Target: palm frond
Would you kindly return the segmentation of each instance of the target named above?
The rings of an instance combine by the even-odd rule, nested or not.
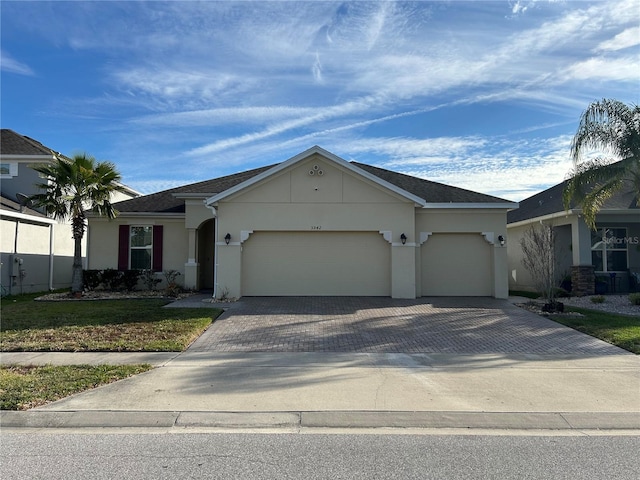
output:
[[[570,209],[574,205],[581,207],[586,222],[591,228],[595,228],[595,217],[606,201],[628,184],[640,200],[640,107],[630,106],[613,99],[604,99],[590,104],[581,117],[578,129],[571,143],[571,155],[574,165],[563,193],[563,201],[565,209]],[[588,150],[598,150],[610,155],[582,161],[583,155]]]

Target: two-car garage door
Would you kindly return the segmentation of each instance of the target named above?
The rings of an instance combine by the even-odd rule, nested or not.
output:
[[[391,273],[390,246],[378,232],[264,232],[254,232],[243,244],[242,257],[242,295],[247,296],[391,296]]]
[[[391,296],[391,247],[378,232],[262,232],[254,232],[242,245],[242,296]],[[493,296],[493,260],[491,247],[479,233],[435,233],[420,247],[421,296]]]

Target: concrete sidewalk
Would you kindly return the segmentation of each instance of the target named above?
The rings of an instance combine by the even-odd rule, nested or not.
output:
[[[383,427],[511,429],[594,430],[598,429],[640,431],[640,358],[631,354],[591,356],[512,354],[461,355],[455,354],[284,353],[221,353],[188,351],[171,358],[156,358],[158,367],[146,373],[70,397],[27,412],[1,412],[2,427],[106,427],[295,428],[376,428]],[[129,362],[139,354],[126,354]],[[2,361],[9,364],[7,354],[2,354]],[[100,364],[107,358],[94,358]]]

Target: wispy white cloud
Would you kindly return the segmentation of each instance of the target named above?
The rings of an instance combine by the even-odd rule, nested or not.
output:
[[[636,46],[640,44],[640,26],[636,26],[627,29],[616,35],[612,38],[602,42],[595,49],[596,52],[603,51],[613,51],[622,50],[631,47]]]
[[[574,64],[569,67],[566,72],[566,79],[579,79],[583,81],[587,81],[591,79],[600,79],[636,82],[640,80],[639,68],[640,64],[640,54],[613,59],[603,58],[592,58]]]
[[[0,50],[0,62],[1,70],[6,72],[11,73],[28,76],[34,76],[35,72],[27,64],[20,62],[15,59],[4,50]]]
[[[317,113],[317,109],[309,107],[279,106],[257,106],[253,107],[227,107],[187,111],[180,111],[173,113],[162,113],[142,116],[131,119],[129,123],[149,126],[186,127],[211,126],[238,124],[248,125],[282,121],[311,115]]]

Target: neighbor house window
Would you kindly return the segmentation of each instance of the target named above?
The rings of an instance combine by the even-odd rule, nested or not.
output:
[[[18,167],[17,163],[10,162],[12,163],[0,163],[0,178],[9,178],[14,177],[18,175]]]
[[[153,230],[152,226],[130,226],[130,269],[151,269],[152,265],[153,239]]]
[[[629,239],[626,228],[599,228],[592,233],[592,262],[597,272],[619,272],[628,270],[627,253]]]
[[[118,233],[118,270],[139,269],[150,269],[156,272],[162,271],[163,267],[163,225],[144,225],[138,226],[124,225],[120,225]]]

